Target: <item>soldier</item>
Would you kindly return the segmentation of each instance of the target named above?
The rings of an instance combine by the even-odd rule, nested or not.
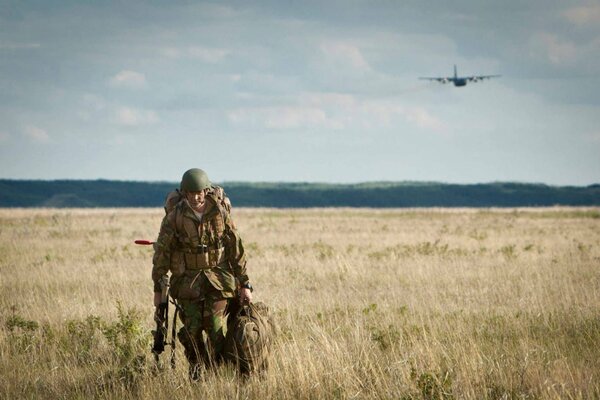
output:
[[[246,259],[243,245],[229,214],[227,205],[219,199],[218,192],[212,186],[206,173],[200,169],[190,169],[183,174],[180,187],[183,196],[173,209],[164,217],[154,249],[152,277],[154,284],[154,305],[159,306],[161,295],[161,280],[170,271],[170,295],[177,300],[180,307],[183,324],[177,335],[185,350],[185,354],[190,364],[190,377],[194,380],[198,379],[200,362],[207,366],[221,361],[226,321],[226,306],[235,296],[239,285],[239,300],[241,304],[250,303],[252,299],[252,288],[246,270]],[[202,335],[203,330],[208,335],[208,347],[206,347]]]

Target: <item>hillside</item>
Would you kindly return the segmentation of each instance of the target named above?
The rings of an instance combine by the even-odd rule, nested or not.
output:
[[[574,206],[600,206],[600,184],[583,187],[569,186],[550,186],[542,184],[512,183],[455,184],[412,182],[375,182],[355,184],[293,183],[264,183],[226,182],[222,184],[235,206],[242,207],[267,207],[290,208],[325,207],[508,207],[565,205]],[[0,180],[0,207],[161,207],[167,193],[178,186],[176,182],[136,182],[101,180],[58,180],[52,181],[30,180]]]

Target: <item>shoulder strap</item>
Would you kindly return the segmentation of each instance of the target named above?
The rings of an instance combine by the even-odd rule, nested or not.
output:
[[[176,215],[175,214],[176,231],[179,233],[183,232],[183,212],[182,207],[180,203],[178,203],[174,211],[175,211]]]

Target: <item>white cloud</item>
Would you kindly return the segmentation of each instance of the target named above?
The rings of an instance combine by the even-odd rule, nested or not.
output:
[[[160,120],[157,115],[154,111],[142,110],[126,107],[121,107],[116,111],[115,120],[118,124],[126,126],[130,126],[151,125],[156,123]]]
[[[357,102],[354,96],[346,94],[336,93],[306,93],[300,96],[301,103],[309,104],[309,105],[321,107],[338,107],[347,108],[355,106]]]
[[[23,135],[33,142],[38,143],[45,143],[49,141],[49,135],[45,130],[38,127],[32,126],[26,126],[23,130]]]
[[[321,44],[320,49],[327,61],[335,65],[344,66],[349,66],[357,70],[366,71],[370,70],[370,66],[363,56],[359,48],[355,45],[343,42],[326,42]]]
[[[116,87],[138,88],[142,88],[146,86],[146,79],[144,74],[135,71],[127,70],[122,70],[110,79],[110,85]]]
[[[564,14],[568,21],[576,25],[582,26],[585,25],[600,24],[600,5],[591,5],[587,6],[583,6],[575,7],[571,8],[564,12]]]
[[[412,107],[406,109],[402,111],[407,120],[420,128],[434,131],[441,132],[445,131],[446,129],[445,125],[438,119],[432,115],[425,109],[421,107]]]
[[[444,133],[447,129],[446,125],[423,107],[407,107],[392,101],[367,100],[362,102],[350,95],[334,93],[304,93],[298,97],[299,101],[298,105],[241,108],[229,112],[228,118],[231,123],[237,126],[279,130],[294,129],[318,129],[329,130],[352,129],[367,130],[389,128],[408,123],[420,129],[440,133]]]
[[[408,107],[394,102],[390,102],[371,100],[356,105],[345,112],[351,118],[347,123],[348,126],[359,126],[365,129],[373,129],[388,128],[401,125],[401,123],[406,122],[420,129],[441,133],[445,132],[447,129],[444,123],[442,122],[423,107]]]
[[[160,53],[165,57],[175,59],[186,58],[197,59],[207,63],[215,64],[221,61],[228,55],[231,53],[228,49],[212,48],[200,46],[191,46],[182,48],[173,47],[161,48]]]
[[[258,127],[278,130],[306,128],[324,128],[337,129],[341,127],[339,123],[329,118],[324,110],[317,107],[291,106],[280,106],[282,107],[243,108],[232,111],[228,114],[228,118],[234,125]]]
[[[322,110],[317,108],[293,107],[281,107],[269,111],[268,115],[266,117],[265,124],[267,128],[280,129],[291,129],[296,128],[321,126],[325,125],[327,121],[326,113]]]
[[[349,114],[353,117],[352,125],[361,126],[366,129],[383,128],[393,126],[396,119],[404,116],[404,109],[401,105],[390,103],[374,101],[365,101],[358,107],[350,111]]]
[[[530,46],[533,55],[540,55],[548,60],[553,64],[557,65],[574,63],[577,58],[579,53],[576,45],[560,38],[557,35],[545,32],[538,32],[531,37]]]
[[[557,67],[565,69],[569,68],[573,71],[575,75],[582,75],[597,76],[597,72],[600,67],[600,36],[587,38],[588,40],[579,39],[575,40],[569,40],[556,34],[545,32],[537,32],[530,37],[529,44],[529,54],[533,57]]]

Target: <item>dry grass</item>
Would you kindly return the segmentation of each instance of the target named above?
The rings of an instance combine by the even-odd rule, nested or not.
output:
[[[176,371],[154,375],[148,351],[152,324],[151,249],[132,245],[135,238],[155,238],[162,215],[161,210],[0,210],[0,398],[176,398],[201,397],[205,399],[236,398],[464,398],[483,399],[542,398],[600,398],[600,209],[555,208],[528,210],[372,210],[368,209],[306,210],[236,209],[234,216],[244,238],[250,258],[249,270],[256,289],[255,298],[273,306],[280,330],[269,374],[242,383],[228,367],[204,375],[202,382],[190,385],[181,353]]]

